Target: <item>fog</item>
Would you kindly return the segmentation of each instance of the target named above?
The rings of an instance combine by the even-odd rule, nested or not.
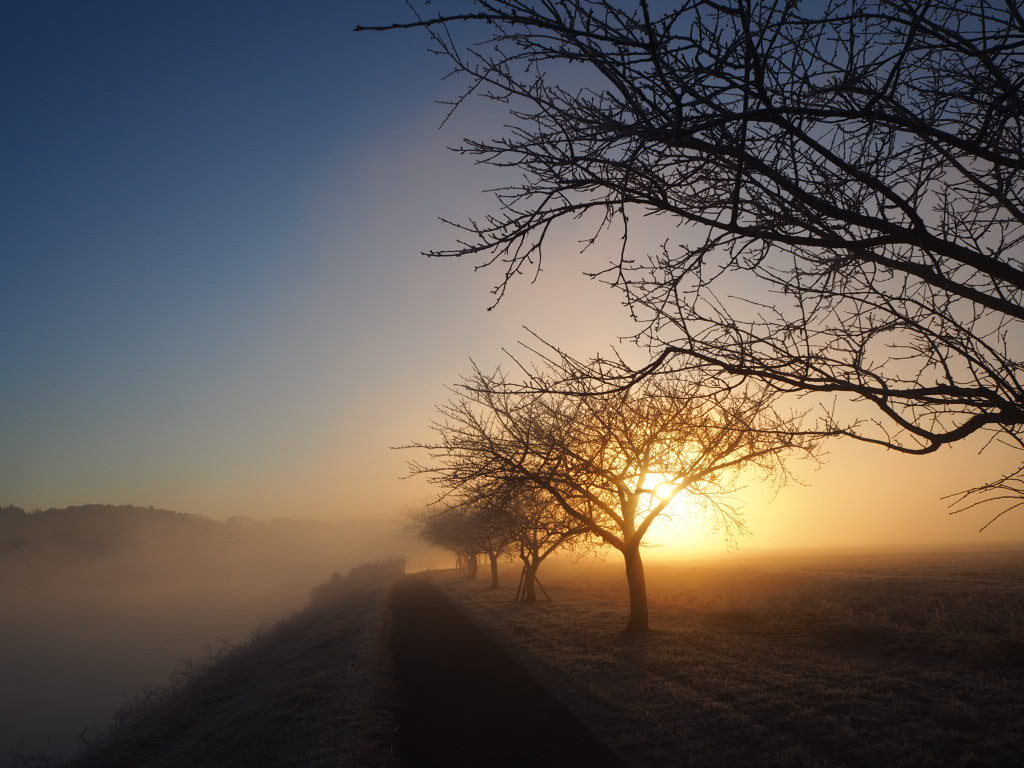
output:
[[[327,523],[295,520],[256,521],[240,518],[222,522],[160,510],[94,506],[26,514],[11,508],[0,511],[0,703],[0,767],[11,763],[13,750],[57,756],[73,755],[85,740],[97,738],[117,707],[153,687],[167,684],[186,658],[199,658],[247,638],[256,628],[304,607],[313,586],[360,563],[411,552],[414,562],[418,550],[392,521],[352,520]]]

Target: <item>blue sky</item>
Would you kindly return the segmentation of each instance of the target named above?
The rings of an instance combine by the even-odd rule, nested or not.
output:
[[[5,432],[0,449],[0,503],[44,506],[83,502],[151,503],[211,514],[329,514],[355,506],[385,507],[417,493],[399,485],[391,496],[381,489],[403,468],[388,446],[410,438],[470,356],[485,356],[513,339],[526,312],[534,323],[560,315],[558,283],[485,314],[491,278],[419,257],[419,249],[446,241],[434,218],[473,207],[483,180],[443,149],[460,135],[436,130],[445,110],[434,100],[454,93],[422,33],[353,34],[352,26],[408,17],[402,2],[41,2],[10,5],[0,35],[5,112],[0,149],[3,194],[0,413]]]
[[[8,119],[3,124],[3,201],[6,222],[0,250],[4,254],[3,329],[5,470],[15,469],[2,485],[15,491],[15,501],[44,504],[71,501],[79,486],[87,498],[147,489],[143,475],[173,474],[180,463],[179,483],[197,474],[188,465],[197,458],[228,467],[250,460],[254,442],[272,454],[258,411],[290,409],[294,394],[267,391],[268,347],[279,347],[290,326],[302,326],[294,305],[305,297],[317,255],[311,242],[311,212],[324,181],[324,167],[356,167],[381,127],[409,119],[411,112],[429,107],[420,96],[437,83],[437,68],[419,45],[382,49],[380,36],[352,34],[354,23],[380,17],[382,3],[21,3],[8,10],[2,47]],[[340,188],[328,215],[352,215]],[[238,443],[223,431],[248,432]],[[339,262],[358,258],[357,254],[335,253]],[[312,343],[308,328],[292,327]],[[282,359],[302,370],[306,361]]]
[[[422,437],[431,411],[471,358],[487,366],[521,335],[524,324],[579,355],[598,352],[632,330],[614,292],[581,278],[573,231],[552,235],[562,246],[537,285],[518,285],[494,312],[485,312],[496,275],[461,263],[423,259],[421,249],[450,245],[453,233],[435,221],[489,210],[483,190],[500,180],[445,150],[463,136],[492,132],[503,116],[471,104],[439,131],[445,109],[434,101],[458,93],[421,32],[352,33],[353,25],[409,18],[402,0],[355,2],[76,2],[9,3],[0,30],[0,78],[5,118],[0,124],[0,192],[4,214],[0,245],[0,501],[32,508],[94,502],[147,504],[222,517],[233,515],[319,517],[389,515],[430,497],[422,482],[400,480],[406,457],[392,447]],[[924,459],[898,459],[861,446],[836,444],[830,464],[772,502],[755,494],[748,516],[758,546],[874,542],[882,530],[890,543],[975,540],[979,519],[946,516],[940,497],[979,480],[970,445]],[[1015,521],[993,535],[1019,539],[1024,529]],[[903,510],[892,510],[892,487],[903,489]]]

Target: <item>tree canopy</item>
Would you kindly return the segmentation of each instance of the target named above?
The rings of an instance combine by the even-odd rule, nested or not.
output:
[[[539,268],[549,234],[559,222],[592,221],[585,247],[606,238],[617,255],[589,271],[621,289],[640,326],[636,339],[651,349],[651,364],[621,371],[604,385],[627,385],[639,377],[680,369],[707,370],[758,382],[772,389],[841,397],[870,410],[825,412],[825,429],[906,453],[927,453],[980,432],[1024,448],[1024,257],[1020,248],[1024,230],[1024,98],[1024,17],[1017,3],[1005,0],[833,0],[821,3],[713,0],[611,2],[607,0],[476,0],[462,13],[429,15],[383,28],[423,27],[468,87],[507,112],[504,135],[466,139],[458,152],[515,174],[485,219],[459,222],[458,244],[431,255],[473,257],[504,270],[496,290],[499,299],[514,276]],[[1024,467],[972,489],[982,497],[1017,505],[1024,489]],[[638,253],[633,246],[638,227],[666,233],[662,247]]]

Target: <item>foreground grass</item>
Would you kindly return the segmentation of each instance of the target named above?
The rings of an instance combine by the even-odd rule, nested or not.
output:
[[[547,586],[554,600],[531,606],[511,604],[512,587],[489,592],[484,584],[448,581],[445,588],[453,599],[589,722],[614,748],[640,765],[719,766],[1019,766],[1024,745],[1024,554],[923,558],[905,560],[874,558],[746,563],[739,567],[650,567],[653,631],[646,639],[624,636],[625,598],[619,567],[580,567],[549,572]]]

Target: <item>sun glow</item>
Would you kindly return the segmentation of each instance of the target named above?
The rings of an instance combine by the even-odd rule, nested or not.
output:
[[[646,491],[645,498],[645,506],[647,510],[651,510],[662,502],[671,499],[668,505],[661,514],[671,513],[679,514],[688,512],[690,504],[695,500],[691,493],[685,488],[679,489],[686,482],[675,479],[672,475],[656,473],[648,476],[644,486]]]
[[[644,538],[645,543],[656,547],[677,548],[686,544],[687,540],[692,538],[703,529],[706,516],[705,506],[699,496],[684,488],[679,490],[681,482],[666,474],[651,474],[644,485],[648,490],[641,505],[649,512],[666,500],[672,499],[653,521]]]

